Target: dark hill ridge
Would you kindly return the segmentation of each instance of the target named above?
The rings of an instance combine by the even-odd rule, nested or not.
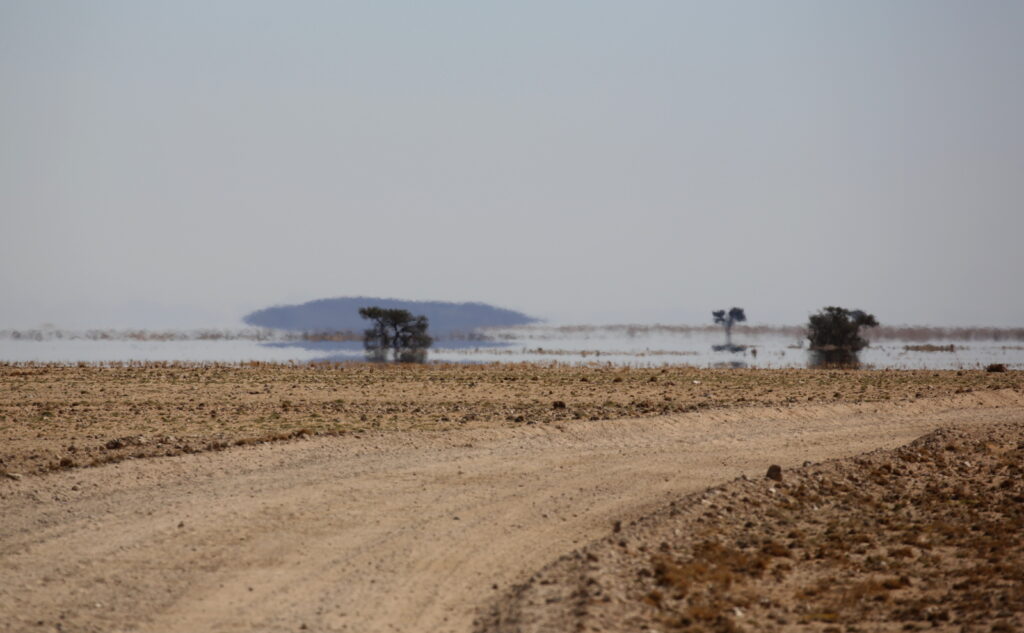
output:
[[[433,301],[419,301],[366,297],[341,297],[328,299],[320,299],[297,305],[276,306],[255,311],[245,316],[243,321],[252,326],[298,331],[362,331],[369,323],[359,316],[358,308],[369,306],[376,306],[388,309],[404,309],[414,314],[427,316],[430,324],[429,332],[435,336],[443,336],[455,332],[467,333],[477,328],[522,325],[536,322],[539,320],[519,312],[476,302],[460,303]]]

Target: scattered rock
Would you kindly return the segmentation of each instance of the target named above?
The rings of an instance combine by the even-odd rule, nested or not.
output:
[[[1021,630],[1024,541],[1018,538],[1022,525],[1017,503],[1023,503],[1024,446],[1019,425],[1010,421],[975,432],[936,431],[897,451],[874,451],[854,458],[790,469],[783,484],[781,467],[773,464],[766,476],[774,483],[753,485],[741,480],[683,498],[651,516],[625,526],[616,521],[615,534],[556,564],[549,580],[517,590],[517,608],[532,609],[530,617],[566,618],[556,630],[589,630],[588,623],[600,622],[602,630],[667,630],[687,625],[689,630],[739,630],[741,621],[761,630],[760,623],[794,624],[823,633],[858,633],[866,629],[847,623],[884,622],[887,630],[955,629],[943,625],[947,621],[971,630],[1007,633]],[[572,595],[580,613],[557,606],[547,598]],[[958,459],[948,459],[954,443]]]

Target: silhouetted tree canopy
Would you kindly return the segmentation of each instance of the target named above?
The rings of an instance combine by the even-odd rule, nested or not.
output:
[[[424,315],[414,316],[408,311],[401,309],[387,309],[373,306],[359,308],[359,314],[362,318],[372,321],[372,327],[364,331],[364,345],[368,360],[379,361],[386,361],[390,350],[392,358],[395,362],[425,362],[427,350],[434,340],[427,334],[428,320]]]
[[[725,330],[726,336],[726,346],[732,347],[731,336],[731,330],[734,324],[746,321],[746,316],[744,310],[738,307],[734,307],[729,310],[727,315],[725,310],[712,311],[715,324],[722,324]]]
[[[816,314],[810,316],[808,325],[807,336],[810,341],[810,350],[831,351],[858,352],[869,344],[866,339],[860,336],[860,327],[875,327],[879,325],[874,316],[859,310],[848,310],[844,308],[833,306],[824,308]]]

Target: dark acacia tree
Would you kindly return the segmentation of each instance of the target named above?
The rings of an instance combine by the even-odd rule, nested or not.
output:
[[[364,346],[368,360],[382,362],[388,359],[389,351],[394,362],[425,362],[427,350],[433,343],[433,339],[427,334],[428,320],[424,315],[414,316],[409,311],[401,309],[388,309],[372,306],[359,309],[360,317],[372,321],[372,327],[364,331]]]
[[[860,327],[878,327],[878,322],[874,316],[860,310],[849,310],[835,306],[824,307],[818,314],[810,315],[807,332],[811,351],[816,353],[821,362],[829,364],[855,364],[857,360],[857,352],[868,346],[868,341],[860,335]]]
[[[713,311],[714,323],[723,325],[726,336],[726,343],[725,347],[732,348],[731,334],[731,330],[734,324],[746,321],[746,316],[744,310],[738,307],[734,307],[729,310],[728,314],[723,310]]]

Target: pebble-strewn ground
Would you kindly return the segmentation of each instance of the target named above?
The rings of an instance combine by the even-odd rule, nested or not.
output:
[[[233,445],[285,439],[314,434],[338,434],[375,430],[444,429],[457,426],[540,424],[664,415],[704,409],[756,405],[786,407],[806,403],[903,401],[982,390],[1024,387],[1024,372],[989,373],[980,371],[734,370],[546,366],[527,364],[387,366],[375,365],[172,365],[151,363],[116,367],[0,364],[0,472],[22,475],[120,460],[220,449]]]
[[[613,535],[559,561],[515,592],[503,615],[487,622],[487,630],[716,631],[816,631],[825,633],[883,631],[1024,631],[1024,425],[1023,421],[974,430],[938,430],[900,449],[781,472],[781,482],[768,478],[736,481],[678,501],[661,513],[628,526],[616,526]]]

